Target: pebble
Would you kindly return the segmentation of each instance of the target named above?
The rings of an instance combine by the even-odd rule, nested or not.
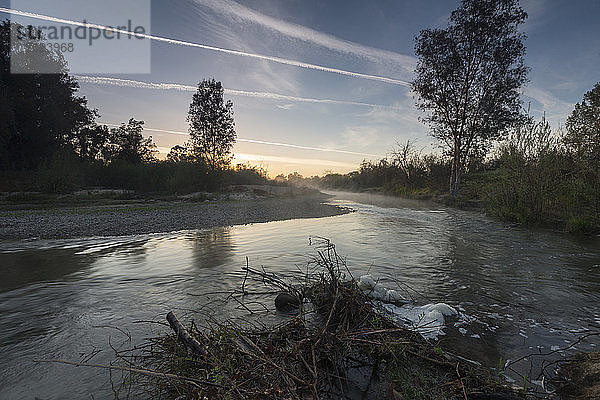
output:
[[[192,229],[201,229],[218,226],[226,226],[303,218],[327,217],[349,213],[349,209],[333,205],[325,204],[323,196],[307,196],[296,198],[280,198],[206,204],[202,203],[169,203],[162,205],[109,206],[87,207],[68,209],[34,210],[30,211],[11,211],[0,213],[0,239],[53,238],[70,238],[94,236],[115,236],[167,232]]]

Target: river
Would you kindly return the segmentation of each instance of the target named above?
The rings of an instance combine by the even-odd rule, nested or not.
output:
[[[501,360],[513,360],[531,353],[555,352],[551,358],[600,347],[598,337],[586,339],[566,351],[560,351],[590,330],[600,331],[600,238],[578,238],[542,230],[531,230],[495,221],[478,213],[447,208],[433,204],[374,195],[336,193],[330,202],[352,208],[355,212],[334,217],[292,220],[203,230],[132,236],[55,240],[0,241],[0,399],[106,398],[114,396],[107,370],[33,362],[37,359],[57,358],[109,364],[115,357],[110,346],[122,345],[130,339],[114,327],[130,333],[133,342],[167,328],[138,321],[161,320],[170,309],[182,316],[200,318],[194,311],[201,310],[209,298],[198,294],[229,291],[240,285],[239,273],[247,258],[250,265],[281,273],[297,272],[315,251],[308,237],[321,236],[333,241],[355,275],[369,273],[391,288],[398,283],[409,286],[420,303],[444,301],[462,311],[461,326],[449,324],[440,340],[459,354],[494,368]],[[507,374],[517,381],[519,373],[533,377],[538,356],[514,365],[515,371]]]

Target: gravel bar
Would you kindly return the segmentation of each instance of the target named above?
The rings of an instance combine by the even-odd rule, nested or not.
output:
[[[109,207],[99,206],[43,210],[9,211],[0,213],[0,239],[53,238],[70,238],[96,236],[114,236],[166,232],[190,229],[199,229],[220,226],[226,226],[303,218],[327,217],[349,213],[349,209],[324,203],[325,196],[303,196],[292,198],[272,198],[231,202],[209,203],[158,203],[140,204],[117,207],[113,206]]]

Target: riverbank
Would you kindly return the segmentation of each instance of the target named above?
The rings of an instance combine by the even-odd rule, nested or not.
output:
[[[562,233],[584,236],[594,236],[600,234],[600,227],[597,216],[589,214],[585,217],[573,215],[568,216],[567,212],[559,208],[537,214],[521,203],[519,210],[500,205],[503,200],[500,195],[486,190],[486,182],[482,175],[473,174],[464,178],[463,187],[457,196],[428,189],[416,190],[410,190],[394,188],[375,187],[357,191],[349,189],[343,189],[353,193],[370,193],[411,200],[427,202],[462,210],[478,212],[502,222],[506,222],[534,229],[542,229]]]
[[[424,154],[406,144],[401,152],[375,162],[363,163],[358,170],[348,174],[329,174],[321,178],[307,179],[309,185],[336,190],[379,190],[389,194],[412,198],[438,198],[445,204],[461,208],[485,210],[486,214],[505,222],[517,223],[527,227],[546,228],[558,231],[583,235],[596,235],[600,233],[600,165],[597,157],[590,156],[589,149],[580,149],[561,135],[551,132],[546,120],[536,123],[528,123],[500,144],[494,152],[478,161],[470,160],[461,179],[457,196],[449,196],[449,178],[452,169],[448,159],[431,154]]]
[[[205,199],[206,195],[188,199],[188,201],[155,199],[124,201],[113,200],[109,203],[85,203],[74,206],[69,206],[63,202],[50,208],[24,207],[0,212],[0,239],[59,238],[68,238],[98,236],[115,236],[167,232],[181,230],[246,224],[303,218],[312,218],[333,216],[347,213],[351,210],[324,203],[328,196],[318,192],[308,192],[303,194],[287,196],[231,196],[215,200]]]

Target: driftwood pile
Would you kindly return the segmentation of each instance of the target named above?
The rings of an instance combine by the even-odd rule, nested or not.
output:
[[[167,314],[167,324],[156,321],[138,321],[166,325],[173,332],[148,339],[143,343],[124,349],[112,347],[117,359],[109,365],[89,362],[96,352],[79,361],[48,359],[35,361],[108,369],[115,398],[192,399],[356,399],[417,400],[421,399],[504,400],[531,398],[564,398],[597,399],[600,365],[598,352],[543,364],[544,381],[554,388],[542,384],[542,392],[519,390],[505,386],[500,371],[489,370],[428,342],[416,333],[397,325],[376,307],[354,278],[330,241],[323,239],[314,258],[300,277],[293,279],[246,266],[243,271],[241,288],[229,293],[215,312],[206,314],[201,329],[193,321],[185,326],[172,311]],[[222,307],[231,303],[250,314],[249,319],[218,320],[213,314],[228,314]],[[266,316],[278,316],[279,323],[257,323],[259,309]],[[550,356],[555,352],[529,355],[513,361],[511,365],[535,356]],[[570,347],[588,338],[600,336],[600,332],[590,332],[573,343]],[[117,327],[127,338],[126,343],[132,344],[131,335]],[[264,296],[268,296],[269,304],[264,304]]]
[[[351,274],[331,243],[324,240],[301,285],[292,285],[274,274],[246,266],[242,288],[229,296],[240,304],[253,294],[246,288],[249,281],[258,281],[269,288],[269,293],[281,293],[278,307],[297,308],[297,312],[291,312],[283,323],[268,328],[246,327],[232,323],[213,324],[209,329],[200,329],[193,323],[186,328],[172,311],[166,316],[174,335],[155,339],[144,360],[146,366],[170,374],[171,379],[154,380],[155,397],[230,399],[330,399],[334,398],[411,399],[517,399],[519,395],[491,380],[489,372],[459,360],[430,345],[417,334],[397,326],[374,308],[366,295],[359,289],[355,280],[344,278]],[[180,380],[173,379],[172,375],[181,376]]]

